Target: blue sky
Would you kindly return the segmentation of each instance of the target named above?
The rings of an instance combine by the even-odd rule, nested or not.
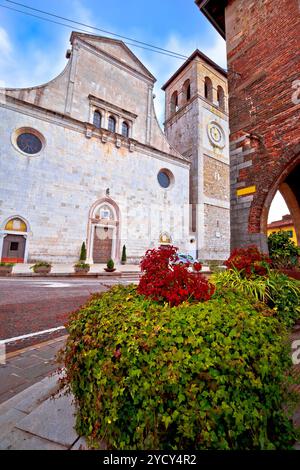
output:
[[[197,47],[221,66],[226,67],[226,47],[224,41],[200,12],[193,0],[35,0],[15,0],[23,4],[123,35],[189,56]],[[77,29],[74,25],[69,28],[47,22],[0,7],[0,87],[24,87],[37,85],[47,82],[61,72],[66,62],[65,53],[69,46],[69,38],[72,29]],[[149,69],[157,79],[155,90],[156,97],[155,102],[156,111],[160,122],[163,123],[164,111],[164,95],[160,88],[184,61],[130,46],[129,47]],[[279,197],[270,212],[270,219],[275,220],[288,211]],[[0,4],[39,15],[24,8],[10,3],[5,0],[0,0]]]
[[[66,17],[145,42],[178,52],[189,56],[197,47],[222,66],[226,67],[225,43],[203,16],[192,0],[154,0],[150,1],[140,0],[72,0],[19,0],[20,3]],[[65,66],[65,52],[69,45],[70,29],[12,11],[0,8],[0,78],[3,87],[19,87],[36,85],[46,82],[58,74]],[[163,94],[160,90],[161,86],[182,63],[180,60],[129,46],[157,78],[156,93],[156,110],[161,123],[163,120]],[[0,4],[30,12],[22,7],[0,0]]]

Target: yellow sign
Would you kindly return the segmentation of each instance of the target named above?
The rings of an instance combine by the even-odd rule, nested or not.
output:
[[[237,196],[243,196],[252,194],[256,192],[256,186],[254,185],[255,186],[251,186],[243,188],[237,190]]]

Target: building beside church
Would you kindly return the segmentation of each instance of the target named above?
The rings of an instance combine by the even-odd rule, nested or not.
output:
[[[224,260],[228,258],[230,242],[229,149],[227,73],[197,49],[163,87],[165,94],[165,131],[168,141],[191,163],[189,185],[189,192],[190,214],[189,223],[190,241],[194,240],[195,251],[194,256],[205,260],[214,259]]]
[[[298,242],[295,229],[293,220],[292,219],[290,214],[285,214],[287,215],[282,216],[281,220],[277,220],[272,222],[268,224],[267,229],[267,234],[268,236],[275,233],[282,231],[288,233],[289,238],[293,241],[295,245],[298,245]]]
[[[194,67],[198,54],[180,70],[178,77],[189,74],[190,84],[185,110],[189,113],[192,136],[187,146],[178,138],[178,130],[172,133],[171,121],[180,121],[183,134],[185,124],[180,94],[175,116],[170,114],[175,99],[170,94],[174,77],[166,87],[166,97],[170,99],[166,119],[167,138],[157,122],[153,102],[154,77],[122,41],[74,32],[71,36],[71,49],[67,51],[68,62],[62,73],[47,84],[23,89],[0,89],[0,172],[1,176],[0,199],[0,252],[2,261],[29,262],[42,259],[52,262],[74,262],[78,259],[82,242],[87,244],[87,261],[91,263],[105,263],[111,258],[118,262],[121,256],[122,246],[126,245],[128,262],[137,262],[148,248],[171,242],[185,252],[193,251],[212,259],[222,259],[228,244],[229,217],[219,209],[227,209],[225,194],[219,198],[220,190],[226,192],[227,172],[220,166],[228,164],[226,153],[228,149],[226,119],[226,78],[216,64],[203,60],[203,72]],[[190,201],[202,204],[196,216],[190,214]],[[198,187],[197,178],[207,178],[207,193]],[[203,112],[197,114],[195,110],[207,89],[208,96],[203,101]],[[215,95],[217,85],[222,85],[223,93],[218,104]],[[196,151],[197,145],[207,153],[202,162]],[[206,74],[216,85],[209,86],[205,81]],[[190,196],[192,178],[192,190],[198,197]],[[198,127],[204,126],[202,133]]]

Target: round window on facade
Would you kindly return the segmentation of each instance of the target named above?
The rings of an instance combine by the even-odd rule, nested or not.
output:
[[[31,156],[35,155],[40,153],[44,146],[45,141],[43,136],[39,132],[34,129],[26,128],[21,128],[16,131],[12,137],[12,141],[15,147],[24,154]]]
[[[168,189],[171,185],[174,179],[172,173],[167,170],[160,170],[157,176],[158,181],[161,187],[165,189]]]

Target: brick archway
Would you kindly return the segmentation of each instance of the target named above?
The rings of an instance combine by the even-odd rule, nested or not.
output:
[[[284,199],[292,217],[294,224],[297,237],[297,240],[300,240],[300,187],[299,183],[300,179],[300,154],[298,154],[279,174],[275,182],[270,189],[263,203],[260,215],[260,225],[259,227],[260,233],[266,236],[268,217],[271,204],[277,191],[279,191]],[[249,222],[251,219],[251,214],[255,213],[255,204],[258,198],[254,198],[251,209]]]

